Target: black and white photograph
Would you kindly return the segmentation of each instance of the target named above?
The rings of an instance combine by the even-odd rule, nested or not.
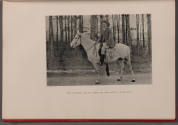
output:
[[[104,14],[100,14],[96,15],[58,15],[46,16],[46,60],[47,86],[65,86],[88,85],[125,85],[148,84],[152,84],[152,37],[151,18],[151,14],[112,14],[108,15]]]
[[[175,0],[150,0],[132,0],[122,1],[124,0],[84,1],[77,0],[71,1],[44,1],[14,2],[5,0],[3,3],[3,46],[2,55],[3,59],[2,98],[2,119],[8,122],[82,122],[124,122],[139,121],[150,122],[175,121],[176,115],[176,102],[175,98],[176,94],[176,76],[175,39],[176,35],[175,28]]]

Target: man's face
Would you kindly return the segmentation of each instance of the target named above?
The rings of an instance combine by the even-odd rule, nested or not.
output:
[[[103,23],[102,26],[103,31],[105,31],[107,27],[107,24],[105,23]]]

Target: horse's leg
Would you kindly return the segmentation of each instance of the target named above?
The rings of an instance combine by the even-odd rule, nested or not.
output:
[[[136,80],[135,81],[135,76],[133,71],[131,62],[130,57],[127,63],[129,67],[129,70],[131,74],[132,78],[131,82],[135,82]]]
[[[92,63],[94,68],[97,75],[97,78],[95,82],[97,84],[101,83],[100,82],[100,69],[98,65],[94,63]]]
[[[124,65],[124,61],[123,60],[119,60],[120,68],[120,74],[119,72],[120,75],[118,79],[117,80],[117,81],[121,81],[123,79],[123,75]]]

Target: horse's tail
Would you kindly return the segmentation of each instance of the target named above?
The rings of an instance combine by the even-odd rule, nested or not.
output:
[[[109,68],[109,64],[107,62],[106,65],[106,72],[107,76],[110,76]]]

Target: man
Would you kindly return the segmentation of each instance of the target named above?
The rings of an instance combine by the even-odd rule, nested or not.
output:
[[[101,24],[101,30],[102,28],[101,32],[101,36],[99,41],[100,45],[99,53],[100,57],[100,65],[103,65],[105,57],[107,47],[108,48],[114,48],[115,44],[115,40],[114,42],[113,37],[111,30],[109,28],[110,25],[109,22],[105,21],[102,21]]]

